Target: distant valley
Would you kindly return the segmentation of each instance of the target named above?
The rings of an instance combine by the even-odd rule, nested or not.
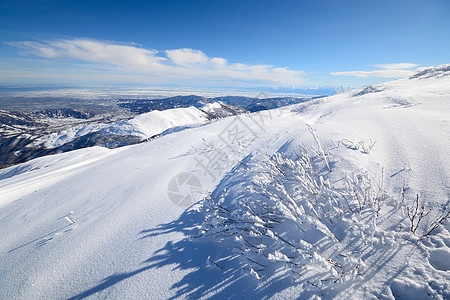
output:
[[[139,143],[155,137],[174,127],[184,126],[204,123],[209,120],[251,112],[255,112],[308,101],[314,97],[295,98],[291,97],[264,98],[260,97],[228,96],[209,98],[192,95],[187,96],[178,96],[160,99],[133,99],[123,98],[119,99],[81,100],[71,99],[39,98],[23,99],[16,104],[12,101],[5,101],[9,110],[0,109],[0,168],[24,162],[37,157],[93,146],[101,146],[111,148],[119,147]],[[41,108],[40,110],[30,111],[30,107]],[[159,111],[164,113],[150,113]]]

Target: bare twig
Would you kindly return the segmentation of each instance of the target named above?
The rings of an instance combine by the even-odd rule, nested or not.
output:
[[[426,212],[425,213],[425,208],[423,204],[419,206],[419,197],[418,193],[416,199],[414,202],[414,208],[407,207],[407,214],[411,224],[410,225],[410,231],[414,233],[416,232],[418,228],[420,223],[423,219],[425,217],[431,212],[431,208]]]
[[[323,157],[329,171],[330,172],[331,172],[331,168],[330,167],[324,151],[321,144],[320,140],[318,138],[316,131],[308,124],[306,124],[310,132],[314,138],[316,142]]]

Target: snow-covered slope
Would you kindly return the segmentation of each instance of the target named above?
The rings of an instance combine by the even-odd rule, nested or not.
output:
[[[208,119],[207,114],[194,107],[177,108],[160,111],[157,110],[142,114],[126,121],[121,121],[110,124],[91,124],[75,126],[71,128],[55,133],[43,136],[37,139],[31,146],[42,144],[49,149],[56,148],[87,134],[95,132],[99,132],[106,135],[110,134],[121,135],[125,136],[130,135],[138,136],[143,139],[148,138],[163,132],[168,129],[173,127],[205,123]]]
[[[102,123],[96,124],[89,124],[74,126],[70,128],[57,132],[42,136],[34,140],[28,147],[35,147],[42,144],[45,148],[50,149],[59,147],[80,137],[90,133],[99,131],[104,128],[109,126],[108,124]]]
[[[127,133],[133,135],[138,135],[146,138],[151,137],[173,127],[180,126],[198,124],[206,122],[209,119],[205,113],[194,107],[187,108],[178,108],[161,111],[153,111],[139,115],[123,124],[111,126],[106,131],[120,134]]]
[[[166,135],[142,144],[110,150],[96,147],[45,157],[0,171],[0,299],[81,299],[86,297],[124,299],[211,298],[283,298],[422,299],[429,296],[441,299],[450,298],[450,224],[445,222],[428,236],[424,236],[449,199],[449,118],[450,76],[429,76],[395,81],[279,109],[231,117]],[[272,234],[268,231],[250,238],[244,233],[231,238],[222,233],[196,238],[210,228],[264,230],[264,215],[258,220],[251,212],[268,206],[252,206],[262,199],[271,199],[274,193],[284,199],[294,199],[301,214],[295,218],[280,207],[270,208],[282,222],[275,222]],[[321,197],[306,198],[306,184],[295,180],[304,151],[313,159],[307,173]],[[422,220],[414,234],[407,214],[414,210],[416,196],[430,214]],[[142,117],[129,124],[148,136],[155,122]],[[351,189],[344,190],[345,182],[371,199],[371,204],[359,205]],[[184,110],[185,122],[202,122],[203,114]],[[221,217],[248,222],[248,226],[226,227]],[[210,194],[219,207],[208,201],[191,206]],[[349,205],[342,202],[330,207],[331,199],[343,200],[346,194]],[[287,174],[282,181],[269,174],[274,171]],[[317,212],[317,219],[303,200],[310,201]],[[161,117],[161,128],[168,123]]]

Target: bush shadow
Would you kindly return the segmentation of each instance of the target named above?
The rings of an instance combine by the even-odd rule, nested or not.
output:
[[[175,292],[171,299],[179,298],[194,299],[202,298],[221,299],[234,299],[238,298],[257,299],[269,298],[284,289],[292,285],[292,281],[286,275],[280,274],[271,277],[269,282],[264,283],[248,273],[242,271],[243,261],[238,253],[233,250],[233,245],[218,242],[214,240],[197,237],[198,233],[198,227],[202,222],[204,217],[203,213],[191,207],[184,212],[177,220],[166,224],[162,224],[155,228],[143,230],[139,233],[139,239],[146,239],[172,233],[181,233],[186,237],[176,242],[168,241],[165,246],[153,253],[147,260],[143,261],[143,266],[129,272],[116,273],[106,278],[97,285],[85,291],[70,298],[72,300],[86,298],[109,288],[140,273],[170,267],[175,271],[180,270],[187,274],[183,278],[171,286],[171,290]]]

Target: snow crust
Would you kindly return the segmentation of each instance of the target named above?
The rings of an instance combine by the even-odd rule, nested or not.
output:
[[[450,225],[447,221],[428,237],[420,237],[435,215],[424,221],[416,233],[409,232],[406,209],[412,205],[416,195],[436,214],[449,200],[450,147],[449,122],[450,76],[397,80],[366,90],[352,91],[284,108],[222,119],[208,124],[165,135],[145,143],[111,150],[95,147],[44,157],[0,171],[0,299],[63,299],[104,298],[125,299],[214,298],[395,299],[450,299],[450,275],[448,262],[450,250]],[[328,158],[332,172],[327,175],[332,184],[338,184],[344,176],[367,173],[376,187],[381,187],[387,199],[374,223],[366,222],[362,214],[348,224],[362,224],[357,228],[338,227],[348,239],[337,245],[321,243],[320,227],[307,240],[324,254],[328,251],[361,251],[352,264],[364,261],[363,267],[336,285],[305,279],[304,274],[314,275],[317,266],[323,266],[323,272],[328,272],[327,262],[318,255],[296,276],[286,267],[290,259],[281,248],[267,255],[271,270],[244,269],[246,261],[235,246],[239,239],[220,242],[213,238],[197,238],[205,220],[201,200],[211,194],[223,197],[223,206],[235,205],[237,200],[257,197],[251,183],[260,178],[264,159],[277,153],[294,159],[299,146],[308,149],[317,149],[317,142],[307,125],[314,129]],[[128,122],[126,131],[150,136],[167,127],[206,121],[202,113],[190,108],[144,114]],[[185,173],[195,176],[202,185],[188,195],[196,204],[188,207],[182,206],[169,194],[184,183],[172,180]],[[285,232],[291,232],[292,227],[286,225]]]

